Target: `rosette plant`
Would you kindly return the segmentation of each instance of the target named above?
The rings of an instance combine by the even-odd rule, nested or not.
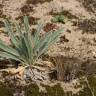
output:
[[[21,30],[20,25],[16,23],[16,35],[13,31],[10,24],[7,20],[4,21],[6,29],[8,33],[9,38],[10,36],[10,41],[12,46],[8,45],[6,45],[1,39],[0,42],[0,56],[7,59],[12,59],[18,61],[25,66],[28,65],[26,66],[30,65],[34,65],[38,59],[41,55],[45,54],[49,47],[54,43],[55,43],[60,35],[60,34],[63,30],[61,29],[56,31],[50,32],[47,33],[42,36],[40,36],[41,28],[42,30],[43,26],[40,22],[37,27],[36,32],[35,31],[33,35],[31,31],[30,32],[30,28],[27,16],[25,16],[24,19],[24,31]]]

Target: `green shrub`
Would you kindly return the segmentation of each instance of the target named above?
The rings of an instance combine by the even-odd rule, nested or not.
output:
[[[6,19],[4,23],[5,23],[5,26],[8,32],[8,34],[10,38],[12,46],[9,46],[5,44],[1,39],[0,42],[0,47],[1,51],[0,52],[0,56],[5,58],[8,59],[12,59],[18,61],[19,61],[24,65],[29,65],[33,64],[37,61],[39,57],[47,51],[50,46],[51,45],[55,42],[56,42],[60,34],[63,30],[61,29],[57,31],[53,32],[49,32],[45,34],[42,36],[40,36],[40,34],[41,30],[43,26],[40,22],[35,33],[32,35],[29,28],[29,24],[27,16],[25,16],[24,19],[24,32],[22,32],[20,27],[19,24],[16,23],[16,29],[17,35],[15,34],[14,33],[8,21]]]
[[[51,21],[54,23],[60,22],[58,23],[64,23],[62,24],[66,23],[67,20],[68,22],[68,18],[63,15],[59,14],[61,15],[57,15],[53,17]]]

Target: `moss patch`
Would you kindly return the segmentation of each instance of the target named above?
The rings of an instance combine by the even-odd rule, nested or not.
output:
[[[39,92],[39,89],[37,85],[36,84],[33,84],[29,85],[29,86],[25,88],[25,96],[71,96],[69,95],[73,93],[72,92],[64,93],[63,89],[61,88],[60,84],[55,85],[52,87],[51,87],[47,85],[43,85],[41,86],[45,87],[47,92],[46,93],[42,92]]]
[[[35,84],[30,84],[29,86],[25,87],[25,96],[44,96],[46,95],[42,92],[39,92],[39,89],[37,85]]]
[[[89,76],[88,78],[89,84],[91,88],[94,93],[95,96],[96,96],[96,76]]]
[[[85,80],[81,80],[80,82],[82,87],[83,86],[84,86],[83,90],[79,92],[80,93],[73,95],[76,96],[93,96],[92,93],[93,91],[94,96],[96,96],[96,76],[90,75],[92,76],[88,76],[87,81],[88,79],[88,84]],[[91,91],[90,89],[91,87]],[[88,87],[88,85],[89,85],[89,86]],[[89,89],[89,87],[90,87],[90,88]]]
[[[9,89],[11,88],[6,85],[2,83],[0,83],[0,96],[13,96],[13,94],[12,89]]]
[[[64,96],[64,92],[60,85],[61,84],[58,84],[52,87],[48,86],[45,86],[47,91],[47,96]]]
[[[45,87],[47,92],[46,93],[42,92],[39,92],[39,90],[38,86],[33,84],[28,86],[28,88],[27,86],[25,91],[27,91],[25,93],[27,94],[24,96],[93,96],[91,91],[89,87],[88,86],[88,85],[84,79],[80,80],[80,86],[77,86],[79,87],[75,89],[79,89],[78,88],[83,86],[83,89],[76,94],[74,94],[70,91],[71,92],[64,92],[64,91],[60,85],[59,83],[51,87],[47,85],[43,85],[41,86]],[[92,76],[89,76],[88,78],[88,82],[91,88],[94,92],[94,96],[96,96],[96,77]]]
[[[46,92],[39,92],[39,88],[38,85],[34,84],[31,84],[24,87],[22,85],[22,87],[25,92],[24,91],[25,95],[23,96],[93,96],[91,91],[92,89],[93,93],[94,91],[94,96],[96,96],[96,76],[91,76],[93,75],[89,76],[87,79],[88,79],[89,86],[90,84],[90,88],[89,88],[88,84],[86,83],[85,79],[81,79],[80,82],[80,86],[79,85],[78,87],[78,88],[76,87],[77,90],[79,87],[81,87],[83,86],[83,89],[76,94],[74,94],[70,91],[68,92],[64,92],[63,88],[61,87],[59,83],[53,86],[45,85],[41,84],[43,88],[44,86],[46,90]],[[12,87],[9,86],[11,85],[7,85],[3,83],[0,83],[0,96],[13,96],[14,90],[16,90],[15,87],[10,86]],[[90,91],[90,89],[91,88],[91,89]]]
[[[53,1],[51,0],[27,0],[27,2],[25,3],[30,4],[36,4],[41,3],[42,4],[43,3]]]

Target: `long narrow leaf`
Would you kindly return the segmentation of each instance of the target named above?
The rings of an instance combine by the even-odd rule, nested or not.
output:
[[[24,17],[24,28],[25,28],[26,33],[24,37],[25,43],[27,47],[28,53],[30,59],[31,58],[32,54],[31,52],[33,50],[31,49],[34,46],[32,41],[32,36],[31,36],[30,28],[29,27],[28,17],[27,16]],[[25,36],[27,36],[25,37]],[[28,37],[26,38],[26,37]]]
[[[21,40],[23,33],[21,31],[19,24],[15,23],[16,28],[16,32],[17,32],[20,40]]]
[[[36,44],[39,42],[40,39],[40,36],[39,36],[42,29],[44,25],[44,24],[41,23],[43,22],[39,22],[37,27],[36,30],[34,38],[35,45]]]
[[[52,32],[47,35],[43,38],[44,40],[42,42],[41,46],[39,48],[39,56],[46,52],[51,45],[56,42],[61,32],[63,32],[63,29],[61,29],[55,32]]]
[[[0,56],[5,58],[8,59],[13,59],[17,61],[20,61],[20,59],[13,55],[5,52],[1,52],[0,50]]]
[[[18,41],[16,37],[16,35],[15,37],[12,31],[11,27],[8,21],[6,20],[4,21],[5,25],[5,26],[7,30],[12,42],[14,45],[14,46],[18,47]]]
[[[0,49],[1,49],[7,52],[19,57],[20,56],[18,52],[19,51],[17,51],[11,47],[8,46],[4,44],[3,43],[0,39]]]

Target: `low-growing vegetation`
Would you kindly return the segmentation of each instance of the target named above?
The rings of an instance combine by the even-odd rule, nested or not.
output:
[[[42,28],[43,25],[40,23],[37,28],[36,32],[34,32],[33,36],[31,32],[30,32],[28,19],[25,15],[24,20],[24,32],[22,32],[19,25],[17,23],[16,26],[17,35],[14,35],[13,30],[12,30],[10,25],[6,19],[5,22],[5,26],[8,32],[8,34],[10,38],[11,44],[12,44],[11,46],[7,46],[1,39],[0,42],[0,47],[1,51],[0,52],[0,56],[5,58],[8,59],[12,59],[20,62],[24,65],[34,65],[38,59],[42,54],[45,54],[49,47],[54,43],[55,43],[59,36],[59,35],[62,31],[62,29],[59,30],[54,32],[47,32],[49,33],[42,35],[44,36],[40,36],[40,32]]]
[[[65,24],[68,20],[69,19],[65,16],[60,14],[55,16],[54,16],[51,21],[54,23],[58,23],[56,22],[61,23]]]
[[[96,35],[96,13],[95,9],[96,9],[95,5],[96,1],[92,0],[0,0],[0,96],[96,96],[96,38],[95,33]]]

